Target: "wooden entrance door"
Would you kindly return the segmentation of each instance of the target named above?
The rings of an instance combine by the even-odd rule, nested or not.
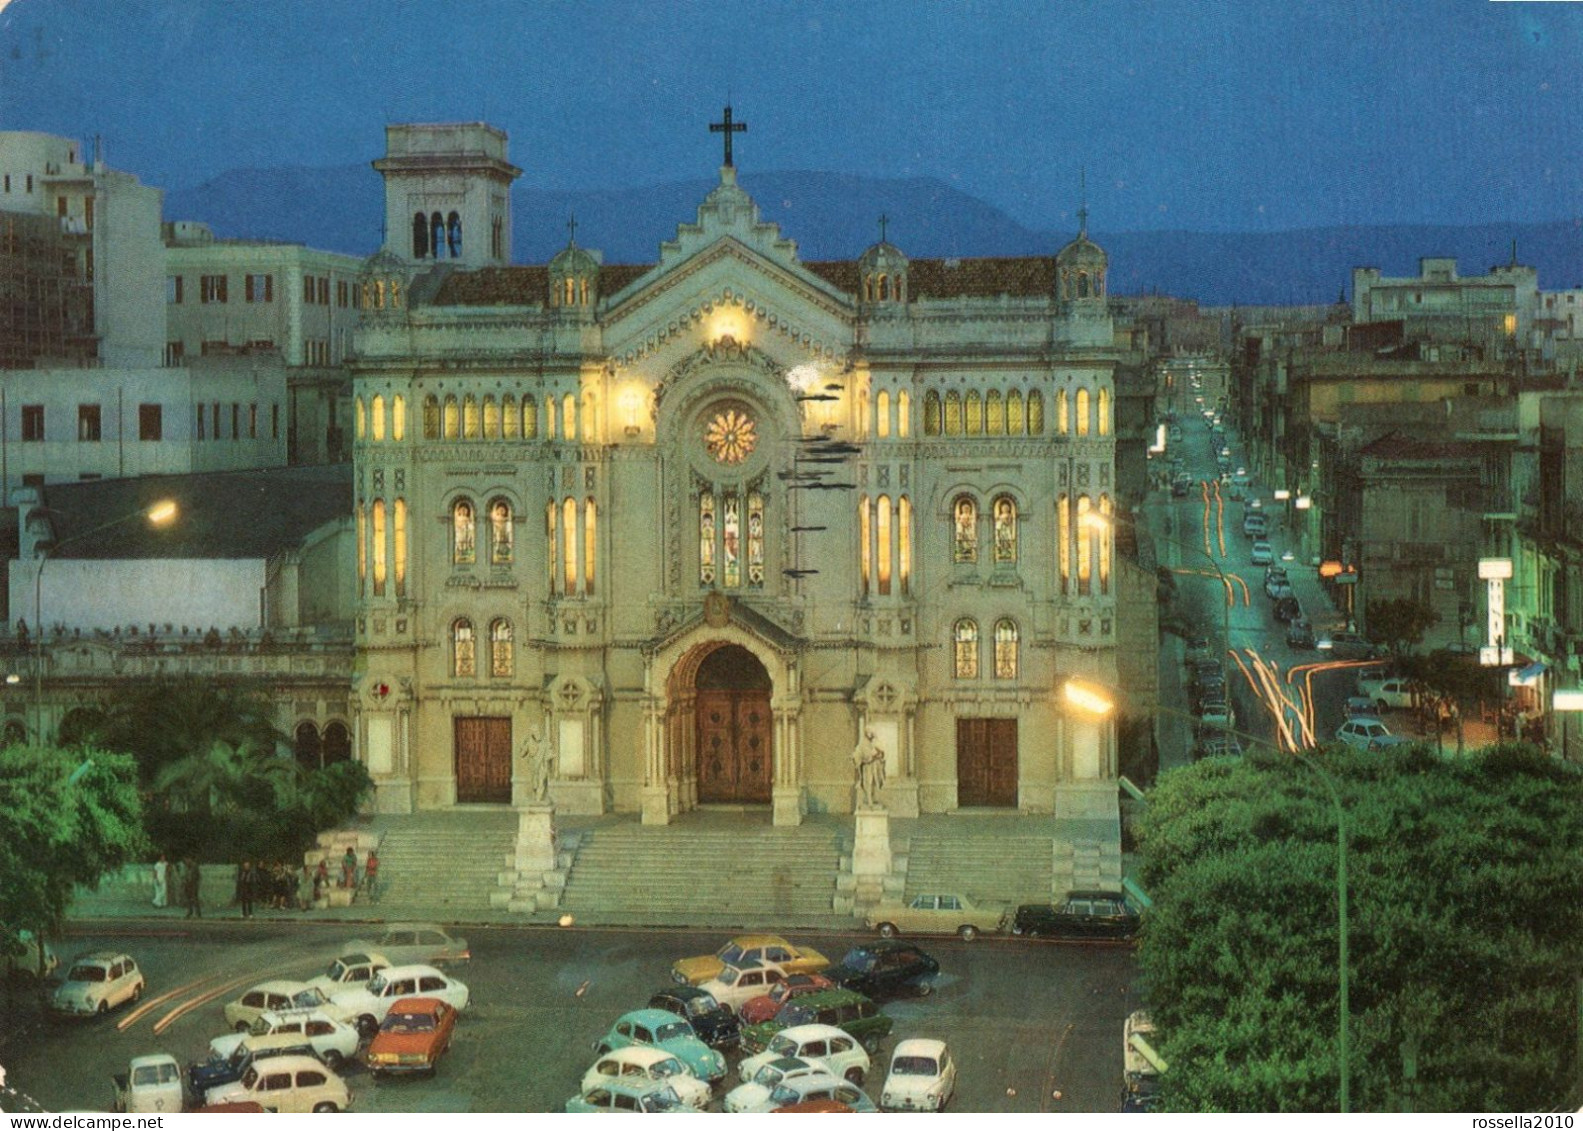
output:
[[[998,718],[958,718],[957,723],[957,749],[958,807],[1016,807],[1018,786],[1017,720]]]
[[[763,804],[772,800],[772,740],[771,681],[759,660],[741,646],[729,645],[714,650],[699,667],[695,696],[695,713],[698,796],[700,803]]]
[[[512,760],[511,721],[509,717],[459,717],[454,719],[454,748],[457,801],[461,803],[509,803],[511,799],[511,776]]]

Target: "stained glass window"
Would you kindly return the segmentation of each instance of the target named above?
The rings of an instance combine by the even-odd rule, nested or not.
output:
[[[1023,400],[1020,391],[1013,389],[1007,394],[1006,403],[1006,431],[1008,435],[1022,435],[1026,430],[1026,425],[1023,407]]]
[[[966,425],[965,430],[968,435],[980,435],[983,431],[983,408],[980,396],[977,391],[970,391],[967,395],[965,403]]]
[[[741,464],[755,449],[757,444],[756,427],[754,421],[746,411],[736,408],[727,408],[715,414],[707,423],[705,433],[705,443],[707,451],[717,462],[728,465]]]
[[[393,549],[395,592],[398,597],[405,595],[406,589],[407,549],[407,507],[403,498],[394,499],[393,515]]]
[[[700,494],[699,505],[699,541],[700,585],[713,586],[717,578],[715,548],[716,524],[716,513],[715,498],[712,491],[705,491]]]
[[[475,515],[473,505],[467,499],[460,499],[453,506],[453,563],[460,565],[473,564],[476,560],[476,546]]]
[[[470,439],[477,439],[480,434],[480,414],[477,400],[474,395],[468,394],[463,398],[462,407],[462,426],[463,438]]]
[[[889,595],[891,591],[892,522],[890,498],[882,494],[877,500],[876,523],[877,545],[876,549],[877,581],[877,590],[880,595]]]
[[[500,439],[501,430],[500,409],[494,397],[490,395],[483,399],[483,434],[486,439]]]
[[[764,584],[765,562],[765,540],[764,533],[765,521],[763,496],[756,491],[748,495],[748,581],[751,586],[760,587]]]
[[[966,495],[957,498],[953,506],[954,534],[953,560],[958,563],[976,563],[978,559],[978,520],[976,500]]]
[[[722,501],[722,561],[723,585],[728,588],[736,588],[741,585],[740,498],[735,492],[724,494]]]
[[[937,436],[941,434],[941,401],[938,393],[932,390],[926,393],[924,408],[924,432],[926,436]]]
[[[500,565],[509,564],[513,556],[513,537],[511,507],[504,499],[497,499],[490,505],[490,557],[492,564]]]
[[[1017,511],[1015,502],[1010,496],[1002,495],[995,500],[993,508],[994,534],[993,559],[996,564],[1013,564],[1017,562],[1018,552]]]
[[[960,395],[954,390],[947,393],[945,400],[945,434],[950,435],[959,435],[962,431],[962,412]]]
[[[996,623],[994,631],[994,678],[1009,680],[1017,678],[1018,656],[1018,630],[1015,622],[1008,618],[1003,618]]]
[[[463,617],[453,622],[453,674],[460,679],[476,676],[476,656],[474,630],[471,622]]]
[[[493,621],[490,626],[490,671],[492,676],[498,678],[510,678],[513,674],[512,626],[508,620],[501,618]]]
[[[1027,400],[1027,432],[1031,435],[1042,435],[1044,430],[1044,399],[1042,393],[1037,390],[1031,390]]]
[[[972,619],[963,618],[956,622],[954,628],[954,676],[959,679],[977,679],[979,672],[978,626]]]
[[[521,422],[517,402],[514,396],[507,394],[502,399],[501,415],[503,439],[514,439],[519,436],[521,429]]]

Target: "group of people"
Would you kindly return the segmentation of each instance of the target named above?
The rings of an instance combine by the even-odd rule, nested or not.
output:
[[[316,866],[305,863],[298,870],[280,860],[270,864],[245,859],[236,869],[233,903],[240,907],[242,917],[251,918],[257,905],[274,910],[305,910],[322,905],[332,884],[361,891],[372,902],[378,902],[379,861],[376,850],[370,849],[360,870],[355,850],[349,845],[341,861],[341,875],[333,878],[328,859],[322,857]],[[186,910],[186,918],[202,918],[200,865],[192,858],[173,865],[163,854],[153,867],[153,907],[160,908],[176,905],[177,898]]]

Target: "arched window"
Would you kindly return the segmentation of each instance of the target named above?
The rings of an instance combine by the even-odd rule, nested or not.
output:
[[[946,393],[945,404],[945,434],[950,435],[957,435],[962,433],[962,410],[959,393],[953,390]]]
[[[1005,418],[1002,399],[999,391],[991,390],[986,394],[985,403],[985,432],[990,435],[999,435],[1005,433]]]
[[[321,748],[322,764],[326,766],[351,760],[351,742],[350,733],[346,725],[339,721],[330,721],[324,728]]]
[[[1085,298],[1090,296],[1090,281],[1089,276],[1086,271],[1079,271],[1077,281],[1077,294],[1079,298]]]
[[[558,579],[559,515],[557,502],[552,498],[546,506],[546,540],[547,552],[546,557],[548,577],[548,591],[551,597],[556,596]]]
[[[361,396],[355,398],[354,419],[354,433],[355,439],[360,441],[366,438],[366,423],[365,404]]]
[[[967,435],[980,435],[983,431],[983,409],[980,394],[975,390],[968,393],[965,400],[965,414],[966,418],[965,431]]]
[[[576,418],[577,404],[575,396],[568,393],[563,398],[563,415],[561,435],[563,440],[569,442],[576,440],[578,433]]]
[[[385,402],[382,395],[376,394],[373,398],[370,405],[369,433],[372,440],[376,442],[383,442],[385,438]]]
[[[1062,388],[1056,391],[1055,413],[1056,419],[1056,431],[1058,435],[1068,435],[1070,430],[1069,397],[1066,389]]]
[[[765,560],[764,545],[764,499],[762,493],[755,491],[748,494],[748,578],[750,586],[761,587],[764,581],[764,564]]]
[[[869,405],[869,398],[866,390],[859,390],[856,397],[856,408],[857,426],[865,437],[870,434]]]
[[[1027,432],[1031,435],[1042,435],[1044,431],[1044,399],[1040,390],[1031,390],[1028,396],[1027,403]]]
[[[422,212],[414,214],[412,235],[413,257],[417,259],[422,259],[427,257],[429,251],[428,230],[427,220]]]
[[[1081,437],[1089,436],[1091,430],[1090,409],[1090,393],[1086,387],[1081,387],[1076,391],[1075,402],[1075,412],[1076,434]]]
[[[394,500],[393,511],[393,556],[395,592],[398,597],[404,596],[406,591],[406,575],[408,551],[407,542],[407,509],[404,499],[399,497]]]
[[[493,395],[486,395],[483,401],[482,409],[483,415],[483,435],[485,439],[498,440],[501,435],[501,425],[500,408]]]
[[[942,426],[942,412],[941,399],[937,391],[931,390],[926,392],[924,406],[924,435],[929,436],[937,436],[941,434]]]
[[[453,395],[447,395],[444,402],[444,415],[443,430],[445,439],[458,439],[460,435],[460,414],[457,398]]]
[[[896,435],[900,438],[908,438],[910,434],[910,396],[905,390],[897,392],[897,420]]]
[[[405,434],[405,397],[399,394],[392,397],[391,437],[393,441],[400,442],[404,440]]]
[[[462,229],[461,220],[457,212],[451,211],[447,218],[447,238],[449,253],[452,258],[459,258],[462,253]]]
[[[888,438],[890,434],[890,397],[888,391],[880,390],[875,397],[875,416],[876,438]]]
[[[878,287],[878,295],[877,296],[880,301],[885,301],[889,299],[889,281],[888,276],[884,274],[880,274],[877,279]]]
[[[1078,497],[1075,523],[1077,543],[1077,590],[1080,595],[1088,595],[1091,591],[1092,563],[1092,530],[1087,518],[1091,508],[1091,503],[1087,494]]]
[[[473,504],[468,499],[458,499],[453,506],[453,563],[459,565],[472,565],[476,560],[476,524]]]
[[[440,212],[436,211],[430,215],[430,246],[433,257],[437,260],[443,257],[445,236],[444,227],[444,221]]]
[[[865,495],[860,498],[859,507],[860,561],[861,595],[865,597],[869,595],[872,582],[872,520],[869,497]]]
[[[512,629],[511,623],[503,618],[497,618],[491,622],[489,630],[490,644],[490,675],[496,678],[509,678],[513,675],[514,667]]]
[[[994,526],[993,559],[995,564],[1016,564],[1018,557],[1018,528],[1016,502],[1008,495],[1000,495],[993,502],[993,522]]]
[[[912,518],[910,501],[907,496],[901,496],[899,500],[898,513],[898,569],[901,593],[906,596],[910,590],[911,542],[911,526]]]
[[[1110,393],[1108,388],[1101,387],[1097,393],[1097,433],[1101,436],[1108,436],[1111,432],[1111,420]]]
[[[426,396],[423,403],[423,437],[427,440],[439,439],[440,433],[440,408],[438,398],[432,394]]]
[[[539,434],[539,420],[537,404],[535,400],[530,394],[523,398],[521,407],[522,415],[522,437],[527,440],[532,440],[537,438]]]
[[[496,498],[490,505],[490,560],[493,565],[505,565],[511,563],[513,555],[513,528],[511,508],[506,500]]]
[[[520,435],[521,427],[521,419],[515,397],[510,394],[505,394],[502,399],[501,414],[503,438],[508,440],[515,439]]]
[[[356,510],[357,571],[359,586],[359,597],[365,593],[367,570],[367,523],[365,506],[363,500],[359,499]]]
[[[462,424],[463,438],[470,439],[477,439],[480,435],[480,416],[479,407],[476,397],[472,394],[468,394],[463,397],[462,408]]]
[[[954,641],[954,676],[959,679],[977,679],[979,674],[979,649],[978,628],[976,622],[968,618],[962,618],[955,622],[953,631]]]
[[[1064,492],[1058,499],[1058,563],[1061,594],[1066,594],[1070,591],[1072,536],[1070,498]]]
[[[387,570],[386,527],[386,509],[383,499],[377,499],[373,502],[371,519],[372,535],[372,554],[373,596],[378,597],[385,595]]]
[[[1006,400],[1006,431],[1008,435],[1022,435],[1026,430],[1026,421],[1022,396],[1019,390],[1013,389],[1008,392]]]
[[[563,596],[576,596],[579,565],[577,553],[577,505],[574,498],[566,497],[562,503],[563,531]]]
[[[476,643],[472,622],[465,618],[459,618],[452,623],[453,669],[453,676],[457,678],[470,678],[476,676]]]
[[[1100,593],[1104,595],[1109,595],[1113,538],[1112,509],[1109,494],[1100,496],[1099,511],[1106,521],[1098,531],[1099,544],[1098,548]]]
[[[884,494],[877,498],[876,515],[876,539],[877,591],[881,596],[891,594],[892,519],[890,498]]]
[[[699,497],[699,579],[702,586],[714,586],[717,574],[715,545],[717,524],[715,495],[712,491],[704,490]]]
[[[1018,646],[1019,634],[1015,622],[1009,618],[1002,618],[996,622],[994,629],[994,678],[1001,680],[1015,680],[1018,674]]]
[[[597,507],[594,499],[590,496],[584,502],[584,595],[592,595],[595,590],[597,531]]]
[[[976,563],[978,559],[978,516],[976,500],[967,495],[958,496],[953,505],[953,561],[960,563]]]
[[[321,741],[317,726],[312,721],[303,721],[295,728],[293,745],[295,760],[304,770],[311,771],[321,769]]]

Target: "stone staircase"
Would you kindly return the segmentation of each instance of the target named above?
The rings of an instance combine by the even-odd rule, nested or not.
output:
[[[906,845],[905,900],[922,893],[959,893],[977,902],[1013,905],[1025,902],[1049,901],[1052,897],[1054,848],[1058,843],[1053,836],[1019,832],[1011,822],[1001,821],[990,827],[920,828],[913,830]]]
[[[846,830],[834,824],[810,821],[793,828],[775,828],[768,823],[744,825],[744,818],[712,820],[712,814],[692,814],[670,826],[645,826],[635,821],[601,825],[577,833],[575,855],[558,908],[586,920],[617,913],[624,919],[657,923],[685,921],[687,916],[729,917],[737,926],[789,928],[821,924],[831,919],[837,871]]]
[[[492,894],[498,890],[503,862],[512,856],[517,830],[517,813],[506,810],[424,812],[384,819],[374,825],[382,837],[380,844],[380,900],[377,913],[383,918],[468,919],[489,913]]]

